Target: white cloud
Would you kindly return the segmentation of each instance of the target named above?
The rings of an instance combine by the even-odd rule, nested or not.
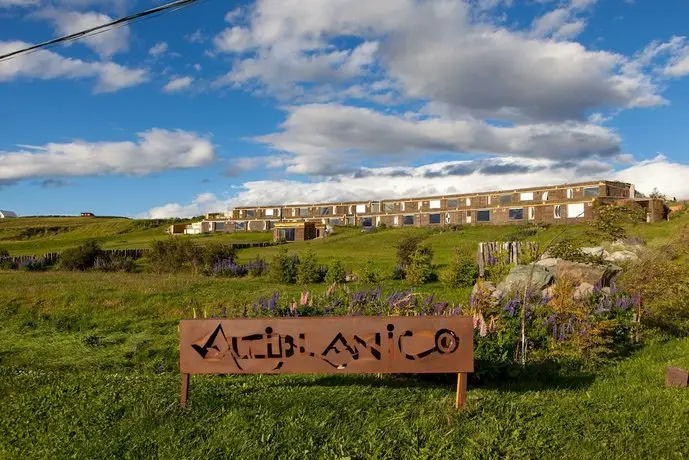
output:
[[[191,43],[201,43],[205,42],[208,38],[203,32],[201,29],[197,29],[196,31],[190,34],[185,35],[184,38]]]
[[[287,171],[296,173],[317,174],[332,174],[350,170],[354,165],[364,160],[396,160],[407,159],[412,155],[420,156],[433,152],[510,154],[525,157],[574,160],[597,156],[610,157],[620,153],[620,137],[609,129],[598,125],[572,122],[557,124],[527,124],[511,126],[495,126],[471,119],[453,120],[438,118],[402,118],[392,115],[385,115],[369,109],[331,104],[311,104],[288,108],[288,115],[279,132],[255,138],[255,140],[266,144],[275,150],[295,154]]]
[[[653,189],[657,187],[660,191],[670,197],[675,197],[679,199],[685,199],[689,198],[689,183],[686,178],[689,177],[689,165],[671,161],[663,155],[659,155],[650,160],[641,161],[628,168],[622,170],[615,174],[615,179],[635,184],[637,190],[646,194],[651,193]]]
[[[220,209],[227,209],[228,201],[220,199],[211,193],[202,193],[198,195],[188,204],[170,203],[159,207],[155,207],[146,212],[139,215],[138,218],[161,219],[175,217],[179,217],[186,218],[193,217],[216,211]]]
[[[91,77],[96,79],[95,92],[112,92],[123,88],[140,84],[148,80],[148,72],[144,69],[131,69],[112,62],[85,61],[78,59],[64,57],[54,52],[45,50],[40,51],[0,62],[0,81],[12,81],[20,78],[49,79],[74,79]],[[29,46],[29,44],[19,41],[0,42],[0,54],[9,52]]]
[[[168,44],[165,42],[159,42],[149,49],[148,54],[154,57],[160,56],[161,55],[165,53],[168,49]]]
[[[93,11],[85,12],[69,11],[61,10],[50,7],[42,10],[34,14],[34,16],[52,21],[54,25],[56,33],[60,35],[66,35],[71,34],[107,23],[113,20],[110,16]],[[82,42],[99,54],[100,56],[108,58],[118,53],[127,51],[129,46],[130,32],[128,25],[109,29],[105,32],[92,35],[79,40],[76,43]]]
[[[581,17],[595,1],[575,0],[565,2],[535,21],[531,30],[521,31],[503,28],[476,18],[475,9],[493,8],[502,2],[493,1],[468,3],[458,0],[419,2],[412,0],[356,0],[329,2],[310,0],[287,2],[280,0],[258,0],[239,25],[231,25],[214,38],[216,50],[236,55],[231,70],[219,83],[245,85],[253,90],[258,83],[280,97],[302,98],[314,92],[314,85],[341,85],[319,93],[335,99],[349,88],[352,79],[379,71],[398,84],[400,95],[408,100],[428,102],[428,110],[447,116],[485,118],[514,121],[543,121],[584,120],[590,111],[654,106],[664,103],[653,77],[638,68],[633,72],[624,71],[630,60],[623,55],[604,51],[591,51],[579,43],[565,41],[583,30],[586,21]],[[362,59],[359,65],[353,56],[357,51]]]
[[[177,77],[170,80],[163,88],[163,92],[174,92],[181,91],[187,89],[191,85],[195,78],[186,76],[188,77]]]
[[[494,168],[476,167],[471,161],[438,163],[412,168],[378,168],[366,170],[366,174],[355,176],[349,175],[316,182],[307,182],[284,180],[266,180],[245,182],[230,196],[220,198],[212,194],[200,194],[187,204],[172,203],[151,209],[141,216],[156,218],[197,216],[209,212],[227,211],[233,207],[259,205],[386,199],[496,190],[512,189],[517,188],[550,185],[587,180],[617,180],[635,183],[637,190],[648,193],[656,186],[667,195],[679,198],[689,198],[689,184],[685,179],[689,173],[689,165],[670,162],[663,156],[642,162],[617,172],[612,172],[609,166],[595,162],[588,164],[558,163],[546,160],[526,160],[515,158],[489,159],[488,164],[493,163]],[[438,171],[450,171],[450,174],[436,175]]]
[[[9,152],[0,152],[0,180],[19,180],[40,177],[88,176],[106,174],[127,174],[142,175],[157,171],[182,168],[191,168],[208,164],[214,160],[214,148],[209,140],[192,132],[152,129],[137,134],[138,139],[134,142],[90,142],[79,140],[68,143],[49,143],[37,149]]]
[[[200,64],[196,63],[193,66],[194,70],[197,70],[195,71],[200,72],[202,70],[202,66]]]
[[[21,7],[28,7],[38,5],[40,2],[40,0],[0,0],[0,8]]]

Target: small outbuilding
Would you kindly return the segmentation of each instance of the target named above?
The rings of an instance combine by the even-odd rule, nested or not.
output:
[[[15,212],[7,210],[0,210],[0,219],[5,218],[16,218],[17,216],[17,214]]]
[[[172,235],[179,234],[184,234],[187,226],[187,224],[174,224],[169,226],[168,230],[168,234]]]
[[[280,223],[275,223],[273,231],[274,240],[279,241],[283,240],[289,242],[310,240],[318,237],[319,233],[315,222],[282,222]]]
[[[82,212],[81,215],[83,217],[95,217],[95,214],[94,214],[90,212]]]

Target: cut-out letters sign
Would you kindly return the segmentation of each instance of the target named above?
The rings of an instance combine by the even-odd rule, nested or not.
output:
[[[181,406],[186,407],[190,374],[258,374],[291,373],[319,374],[358,373],[458,373],[456,406],[464,404],[466,392],[466,374],[473,371],[473,326],[471,318],[458,316],[360,317],[337,317],[185,320],[180,322],[180,368],[182,375]]]

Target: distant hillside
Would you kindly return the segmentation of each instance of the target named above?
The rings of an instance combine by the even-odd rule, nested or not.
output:
[[[58,252],[92,239],[99,241],[104,248],[144,248],[149,246],[152,241],[169,237],[166,231],[171,222],[192,222],[177,219],[137,220],[119,217],[21,217],[0,220],[0,248],[6,249],[13,255],[34,254],[38,255],[48,252]],[[273,236],[267,232],[260,233],[250,233],[218,235],[203,235],[196,237],[201,242],[219,241],[234,242],[257,241],[269,241]]]

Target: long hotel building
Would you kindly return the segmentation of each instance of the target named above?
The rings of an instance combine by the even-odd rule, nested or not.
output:
[[[604,204],[623,201],[634,201],[647,210],[647,221],[651,222],[664,219],[668,212],[662,200],[642,197],[631,184],[613,181],[594,181],[578,183],[495,191],[385,200],[339,202],[237,207],[227,213],[209,214],[204,221],[194,224],[195,230],[187,229],[186,233],[261,231],[275,230],[276,237],[299,240],[319,237],[326,226],[346,225],[350,226],[373,227],[383,224],[392,227],[418,227],[460,225],[491,225],[537,223],[562,223],[570,221],[588,221],[594,217],[594,200]],[[295,228],[296,232],[286,229]]]

